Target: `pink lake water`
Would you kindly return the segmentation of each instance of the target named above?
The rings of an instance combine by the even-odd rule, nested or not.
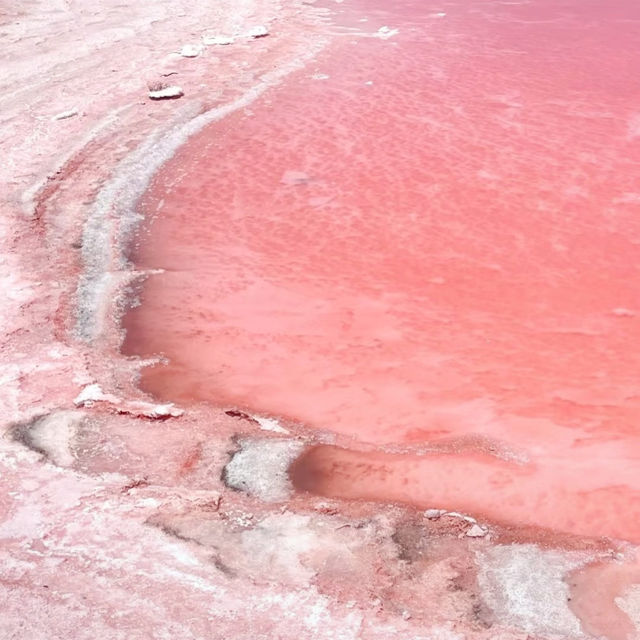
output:
[[[348,0],[336,8],[333,42],[315,61],[252,104],[193,137],[160,171],[139,207],[147,219],[131,255],[138,268],[164,269],[144,282],[140,305],[127,314],[125,352],[145,357],[163,354],[169,363],[144,369],[140,385],[157,398],[186,405],[203,402],[276,416],[334,436],[337,447],[319,444],[295,463],[291,476],[298,489],[330,496],[398,502],[460,510],[496,521],[586,536],[607,536],[640,542],[640,117],[640,4],[629,0],[425,1]],[[382,26],[398,32],[387,38],[374,37]]]

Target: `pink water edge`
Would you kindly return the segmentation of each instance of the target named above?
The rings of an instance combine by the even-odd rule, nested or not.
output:
[[[203,402],[276,416],[303,426],[338,446],[319,445],[302,456],[291,476],[299,489],[335,497],[388,501],[459,510],[496,522],[586,536],[606,536],[640,542],[640,349],[640,84],[638,77],[640,5],[630,0],[537,0],[529,2],[445,2],[361,0],[344,4],[334,16],[333,42],[315,62],[246,108],[196,134],[159,172],[139,208],[148,217],[130,254],[139,269],[162,269],[144,282],[139,305],[127,314],[125,352],[145,357],[164,355],[168,363],[145,368],[140,385],[159,399],[188,405]]]

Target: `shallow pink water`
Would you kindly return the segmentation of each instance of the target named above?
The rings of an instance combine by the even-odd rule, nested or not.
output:
[[[361,0],[347,5],[335,21],[373,35],[383,25],[400,30],[391,38],[362,37],[344,28],[318,61],[246,109],[196,135],[161,171],[141,205],[150,219],[132,256],[139,266],[167,270],[146,280],[141,306],[128,313],[126,352],[143,356],[166,354],[170,364],[145,370],[141,385],[155,396],[185,404],[204,401],[280,416],[337,434],[343,447],[391,446],[393,451],[439,450],[438,455],[386,459],[382,475],[354,458],[389,456],[332,450],[308,459],[313,471],[299,487],[327,494],[457,508],[496,519],[587,535],[606,535],[640,541],[640,521],[640,517],[639,437],[640,407],[640,84],[637,79],[640,5],[630,1],[447,2]],[[342,483],[332,475],[336,463],[346,469]]]

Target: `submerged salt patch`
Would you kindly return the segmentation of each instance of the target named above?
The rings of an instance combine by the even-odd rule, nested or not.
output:
[[[620,596],[615,598],[615,605],[626,614],[634,626],[640,638],[640,584],[634,584]]]
[[[568,607],[569,587],[563,578],[567,573],[587,563],[591,559],[587,554],[576,552],[544,551],[532,544],[518,545],[496,545],[477,553],[478,571],[478,580],[484,600],[501,623],[512,626],[532,634],[556,634],[566,636],[582,636],[580,621]]]
[[[240,450],[234,454],[224,470],[223,477],[226,484],[230,487],[247,493],[266,502],[275,502],[287,500],[293,489],[288,476],[288,468],[293,460],[300,454],[306,444],[296,440],[247,440],[240,441]]]

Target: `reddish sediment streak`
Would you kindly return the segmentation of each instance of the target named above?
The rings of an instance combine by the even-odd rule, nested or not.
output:
[[[440,9],[424,2],[367,0],[339,15],[334,45],[310,67],[254,103],[193,137],[163,168],[140,205],[149,221],[132,256],[140,267],[166,269],[146,281],[139,306],[126,317],[127,353],[168,356],[169,364],[145,370],[142,387],[164,400],[237,406],[280,416],[335,435],[341,447],[377,449],[373,453],[326,449],[307,454],[308,472],[299,487],[324,494],[456,508],[515,524],[532,524],[581,535],[606,535],[640,541],[640,518],[620,518],[619,511],[637,514],[639,497],[640,335],[640,86],[637,80],[640,5],[633,2],[536,1],[528,3],[452,2]]]

